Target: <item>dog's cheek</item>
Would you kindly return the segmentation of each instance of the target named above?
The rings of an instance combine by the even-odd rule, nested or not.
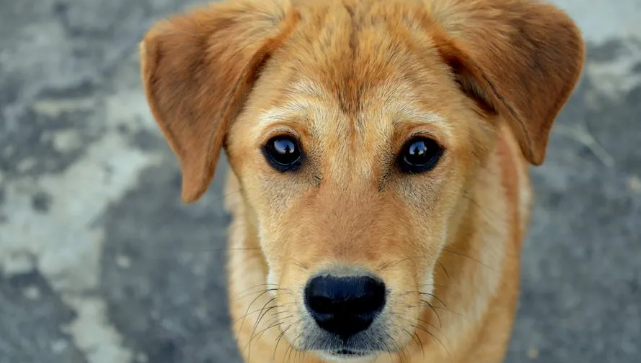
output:
[[[419,292],[427,294],[428,297],[429,296],[433,293],[434,289],[434,268],[432,264],[432,267],[425,270],[422,275],[423,277],[422,282],[419,288]]]
[[[268,229],[261,225],[259,235],[261,249],[268,267],[267,283],[276,283],[280,282],[281,270],[280,262],[285,258],[282,254],[282,249],[276,239],[268,233]]]

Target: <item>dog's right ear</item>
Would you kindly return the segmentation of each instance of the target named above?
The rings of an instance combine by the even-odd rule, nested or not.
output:
[[[246,0],[232,3],[213,4],[205,8],[158,23],[147,33],[140,46],[142,78],[148,103],[155,119],[172,149],[180,161],[182,172],[182,201],[189,203],[198,200],[207,189],[212,179],[228,125],[238,114],[262,66],[295,27],[298,17],[285,0]]]

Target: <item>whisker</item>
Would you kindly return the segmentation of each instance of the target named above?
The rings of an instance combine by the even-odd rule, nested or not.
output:
[[[225,248],[221,248],[221,250],[234,251],[257,251],[263,249],[260,247],[233,247],[235,248],[227,247],[223,247]]]
[[[252,329],[252,330],[248,344],[246,348],[248,348],[248,359],[251,355],[251,344],[253,339],[255,335],[256,329],[259,325],[263,318],[266,316],[267,312],[276,307],[278,306],[276,305],[275,305],[269,308],[263,314],[262,312],[269,304],[276,300],[276,298],[274,297],[265,303],[261,312]]]
[[[444,303],[443,300],[438,297],[434,294],[429,293],[425,292],[420,292],[419,290],[418,294],[421,295],[426,295],[431,297],[435,299],[440,302],[443,306],[447,307],[447,304]]]
[[[259,294],[248,306],[244,316],[243,315],[241,326],[240,324],[239,330],[241,330],[244,324],[244,322],[251,307],[260,297],[269,292],[269,289],[268,289]]]
[[[256,338],[256,340],[260,340],[260,339],[265,332],[277,326],[281,326],[286,320],[293,317],[293,315],[289,315],[285,317],[280,318],[276,317],[281,313],[276,313],[273,320],[277,320],[278,321],[274,323],[268,326],[268,327],[257,333]]]
[[[219,247],[205,248],[194,250],[191,251],[204,252],[219,252],[238,251],[242,251],[261,252],[262,248],[260,247],[230,247],[224,246],[226,247]]]
[[[452,310],[445,307],[435,307],[435,309],[444,310],[448,312],[458,316],[467,320],[467,317],[460,313]]]
[[[260,340],[260,339],[265,332],[275,327],[280,326],[284,323],[281,322],[277,322],[268,326],[268,327],[257,333],[256,338],[256,340]]]
[[[237,293],[237,297],[234,299],[239,300],[249,296],[254,293],[258,293],[258,291],[256,292],[250,293],[250,289],[251,290],[259,288],[265,288],[271,286],[276,286],[268,289],[260,290],[260,292],[267,291],[277,291],[281,288],[276,287],[279,285],[273,284],[260,284],[255,286],[254,286],[244,290]],[[242,295],[245,294],[247,295]]]
[[[495,219],[500,215],[498,213],[490,211],[479,203],[478,202],[475,198],[470,196],[466,191],[464,194],[463,192],[463,198],[471,202],[474,206],[478,208],[479,210],[488,221],[492,221],[490,220]]]
[[[432,304],[425,300],[422,300],[420,301],[428,305],[431,310],[433,311],[436,316],[438,321],[439,321],[439,325],[442,329],[442,321],[438,313],[435,308]]]
[[[437,331],[449,345],[449,340],[445,334],[437,327],[431,323],[426,321],[419,318],[417,318],[417,322],[424,324],[426,324]],[[398,316],[399,319],[408,323],[413,326],[415,323],[409,319],[408,319],[403,316],[398,314],[393,314],[397,316]]]
[[[381,271],[383,271],[387,269],[395,266],[403,262],[414,259],[413,257],[407,257],[405,258],[393,261],[387,262],[389,263],[385,263],[378,269]]]
[[[288,348],[286,352],[287,353],[288,351],[287,363],[291,359],[291,355],[294,351],[295,350],[294,345],[296,341],[302,337],[302,334],[299,334],[292,342]]]
[[[394,343],[395,346],[399,352],[398,354],[401,361],[401,362],[405,361],[409,361],[409,353],[407,349],[407,347],[402,347],[399,351],[398,346],[398,344]]]
[[[421,348],[423,356],[424,358],[425,354],[424,347],[422,342],[420,338],[416,332],[413,333],[413,334],[408,331],[407,329],[403,328],[402,329],[410,338]]]
[[[422,331],[428,334],[438,342],[445,350],[449,357],[449,351],[446,346],[443,342],[424,326],[420,324],[416,324],[401,315],[395,314],[400,319],[404,321],[409,323],[414,329]],[[443,332],[441,331],[433,325],[420,319],[416,321],[427,324],[437,330],[438,333],[441,334],[449,345],[449,341]]]
[[[443,310],[464,319],[469,322],[468,318],[464,315],[463,314],[450,309],[445,307],[430,305],[427,301],[423,300],[420,301],[420,302],[431,306],[429,307],[435,312],[434,310]],[[422,306],[418,305],[412,307],[416,308],[422,308]]]
[[[214,195],[212,200],[207,203],[217,203],[221,201],[223,199],[229,196],[239,193],[243,191],[243,188],[239,188],[239,189],[227,192],[228,193],[222,193],[219,195]]]
[[[426,324],[432,328],[436,330],[436,332],[438,332],[448,344],[448,345],[452,344],[449,342],[449,340],[445,334],[438,328],[429,322],[426,321],[421,319],[417,319],[418,322],[422,324]]]
[[[300,322],[302,320],[297,320],[297,321],[289,325],[286,329],[282,330],[278,337],[277,336],[276,344],[274,350],[273,356],[273,360],[275,360],[275,358],[278,346],[280,342],[280,341],[289,329]]]
[[[490,266],[486,264],[479,260],[460,252],[451,250],[444,248],[443,251],[446,252],[459,256],[464,257],[476,262],[485,267],[491,271],[498,274],[499,272],[495,270]]]
[[[422,341],[419,336],[415,331],[413,335],[414,335],[418,341],[421,348],[423,357],[425,357],[424,345],[423,345]]]
[[[442,269],[445,275],[448,280],[450,279],[450,277],[443,263],[439,261],[440,262],[438,262]]]
[[[425,287],[432,286],[436,287],[449,288],[450,286],[443,284],[437,284],[431,283],[429,284],[423,284],[419,285],[419,288]],[[410,293],[415,291],[409,291]]]
[[[243,319],[257,313],[262,311],[262,309],[258,308],[260,309],[257,309],[244,315],[243,317],[239,318],[232,322],[233,325],[237,324],[239,322]],[[287,306],[296,304],[296,302],[292,302],[288,303],[280,304],[279,307],[280,308]],[[280,314],[281,312],[277,313]]]
[[[394,360],[393,357],[392,348],[390,348],[389,343],[391,341],[396,345],[393,338],[391,336],[389,332],[386,332],[385,334],[385,338],[382,343],[383,347],[388,354],[389,357],[391,361]]]
[[[239,295],[233,300],[237,301],[241,300],[250,296],[254,294],[266,292],[276,292],[281,295],[292,295],[292,291],[288,289],[284,288],[280,288],[276,287],[277,288],[271,288],[253,292],[248,292],[240,297],[240,292]],[[278,285],[273,285],[276,286]]]
[[[293,259],[291,259],[294,265],[299,267],[304,270],[308,270],[310,268],[301,262],[297,260]]]
[[[277,299],[274,297],[265,303],[263,307],[259,316],[254,324],[252,331],[252,337],[255,330],[259,325],[261,321],[271,309],[272,309],[278,306],[276,305],[272,306],[268,308],[267,308],[267,306]],[[251,342],[251,338],[250,336],[250,340]]]
[[[418,325],[414,325],[412,326],[416,329],[418,329],[428,334],[438,342],[443,348],[447,354],[450,359],[451,357],[451,356],[448,349],[447,348],[440,339],[426,328],[422,326]]]

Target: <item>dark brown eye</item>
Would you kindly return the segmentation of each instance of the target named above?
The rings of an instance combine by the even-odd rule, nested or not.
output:
[[[295,170],[299,168],[301,163],[302,153],[298,142],[294,137],[283,135],[281,136],[277,136],[269,140],[263,148],[263,153],[271,166],[275,169],[282,172]]]
[[[434,169],[443,153],[443,148],[434,140],[424,137],[416,137],[411,139],[404,145],[398,158],[398,164],[401,171],[405,173],[422,173]]]

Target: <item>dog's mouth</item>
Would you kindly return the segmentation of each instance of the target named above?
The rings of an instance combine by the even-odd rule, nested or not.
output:
[[[340,349],[342,350],[337,350],[332,352],[332,354],[339,356],[364,356],[370,354],[367,352],[350,350],[348,349]]]
[[[329,337],[325,336],[324,338],[315,338],[301,349],[315,352],[327,360],[332,361],[344,361],[361,360],[371,358],[386,350],[384,348],[362,338],[352,339],[348,341],[337,342],[335,337]],[[372,340],[374,336],[379,336],[373,333]]]
[[[374,352],[370,351],[359,350],[345,349],[337,349],[335,350],[325,350],[320,352],[320,355],[327,360],[332,361],[353,361],[366,360],[374,355]]]

